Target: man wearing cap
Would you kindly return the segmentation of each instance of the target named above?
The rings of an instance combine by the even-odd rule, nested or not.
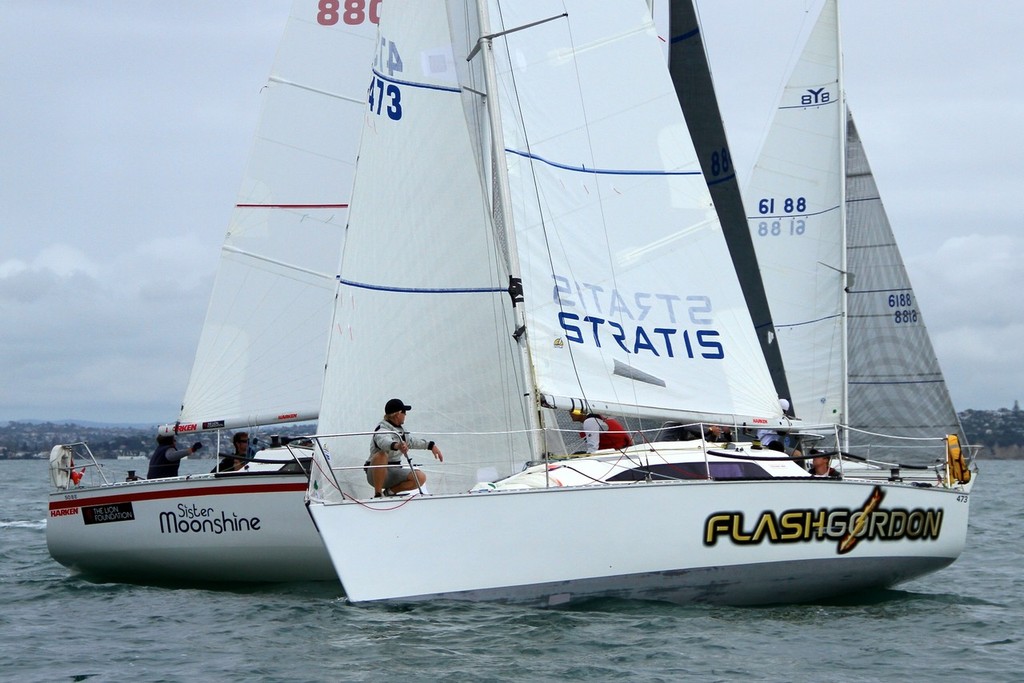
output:
[[[837,479],[841,479],[842,475],[830,465],[831,456],[816,449],[811,449],[812,459],[812,464],[810,472],[813,477]]]
[[[575,409],[569,414],[574,422],[582,422],[583,431],[579,433],[586,443],[586,452],[591,453],[605,449],[623,449],[633,444],[632,440],[622,424],[613,418],[602,416],[595,413],[589,413],[581,409]]]
[[[374,488],[374,498],[419,488],[426,482],[426,475],[420,471],[402,467],[402,456],[407,455],[410,449],[429,449],[437,460],[443,462],[442,453],[433,441],[412,437],[403,427],[407,411],[412,408],[399,399],[393,398],[386,402],[383,419],[376,428],[371,442],[370,457],[365,464],[367,482]]]
[[[190,448],[178,450],[175,435],[169,435],[157,434],[157,447],[150,459],[147,479],[178,477],[181,459],[195,453],[203,447],[202,443],[197,441]]]

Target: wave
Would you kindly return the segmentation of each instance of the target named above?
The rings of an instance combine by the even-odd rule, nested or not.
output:
[[[41,520],[26,520],[4,521],[0,521],[0,529],[16,528],[44,530],[46,527],[46,519]]]

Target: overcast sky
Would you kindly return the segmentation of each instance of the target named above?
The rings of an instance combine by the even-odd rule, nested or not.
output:
[[[174,421],[185,389],[223,238],[257,123],[260,89],[268,75],[290,5],[289,0],[130,2],[126,0],[0,0],[0,418],[160,423]],[[1018,295],[1024,288],[1024,240],[1013,204],[1024,191],[1024,89],[1022,85],[1024,6],[1014,0],[968,3],[961,0],[855,0],[841,5],[847,95],[957,409],[1012,407],[1024,382],[1024,318]],[[741,179],[748,176],[788,67],[797,52],[816,0],[700,0],[700,10],[732,150]]]

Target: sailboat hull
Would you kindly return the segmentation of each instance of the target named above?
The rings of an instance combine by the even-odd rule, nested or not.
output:
[[[308,476],[298,473],[248,473],[214,474],[76,488],[50,494],[46,534],[50,555],[62,565],[97,578],[143,582],[205,582],[218,583],[334,580],[336,576],[321,541],[302,506]]]
[[[312,502],[308,506],[351,602],[451,600],[490,601],[556,606],[598,597],[663,600],[668,602],[748,605],[819,600],[866,589],[890,586],[941,569],[954,561],[964,548],[970,495],[946,489],[903,484],[803,479],[771,481],[684,482],[499,492],[453,496],[424,496],[402,501],[323,504]]]

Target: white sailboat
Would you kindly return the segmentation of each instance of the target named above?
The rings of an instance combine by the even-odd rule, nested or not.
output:
[[[635,447],[555,460],[550,454],[551,411],[581,407],[631,417],[720,422],[748,429],[794,427],[783,413],[704,175],[644,1],[624,0],[596,12],[583,0],[537,2],[390,0],[384,10],[355,185],[327,367],[308,507],[350,601],[491,600],[554,606],[598,596],[746,604],[806,600],[895,583],[942,568],[961,554],[966,534],[970,487],[941,467],[928,482],[814,478],[788,458],[768,457],[749,443],[639,441]],[[428,489],[403,498],[372,499],[362,468],[383,402],[396,394],[413,406],[406,425],[443,448],[446,462],[425,467]],[[672,40],[700,40],[699,30],[676,35],[674,14]]]
[[[840,447],[864,457],[920,464],[929,458],[929,444],[953,434],[962,445],[966,442],[848,106],[843,85],[837,0],[826,0],[784,89],[747,190],[749,224],[770,302],[796,413],[809,425],[841,426]]]
[[[295,0],[263,97],[261,116],[251,156],[225,239],[214,288],[178,421],[164,428],[186,446],[197,432],[316,419],[318,411],[339,254],[342,246],[366,89],[364,73],[375,48],[377,2],[366,2],[346,13],[313,0]],[[302,504],[308,477],[309,448],[264,449],[245,470],[147,481],[110,482],[83,443],[55,447],[51,463],[55,491],[50,494],[47,541],[51,555],[61,564],[93,575],[139,581],[203,581],[218,582],[335,579],[329,560]],[[71,461],[86,466],[83,481],[70,478]]]

